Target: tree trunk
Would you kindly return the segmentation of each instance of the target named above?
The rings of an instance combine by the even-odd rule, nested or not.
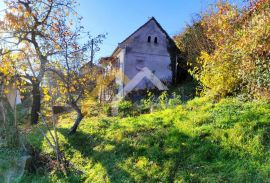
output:
[[[36,124],[38,123],[39,115],[38,113],[40,112],[41,104],[41,98],[40,87],[40,83],[33,83],[32,93],[33,99],[31,113],[31,124]]]
[[[77,116],[76,120],[71,128],[69,133],[70,135],[75,134],[78,127],[84,116],[83,115],[80,108],[75,104],[73,104],[71,105],[73,109],[77,112]]]

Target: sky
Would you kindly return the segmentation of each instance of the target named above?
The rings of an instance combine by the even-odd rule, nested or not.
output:
[[[217,0],[79,0],[80,5],[79,8],[79,14],[84,17],[82,22],[85,27],[93,36],[107,32],[107,36],[100,48],[101,48],[100,52],[95,55],[95,59],[105,56],[109,56],[117,46],[121,42],[143,24],[148,21],[149,17],[155,17],[160,24],[167,32],[171,36],[181,32],[184,28],[186,24],[191,22],[192,18],[207,8]],[[232,3],[241,4],[242,0],[231,0]]]
[[[206,9],[217,0],[78,0],[80,5],[78,8],[78,14],[83,17],[82,23],[85,28],[85,30],[90,32],[92,36],[96,36],[99,34],[107,34],[106,38],[100,47],[100,51],[94,56],[97,61],[100,57],[109,56],[117,46],[121,42],[143,24],[148,21],[150,17],[155,17],[157,20],[170,36],[172,36],[183,31],[186,25],[198,14]],[[242,0],[229,0],[233,3],[242,5]],[[3,9],[3,0],[0,0],[0,9]]]

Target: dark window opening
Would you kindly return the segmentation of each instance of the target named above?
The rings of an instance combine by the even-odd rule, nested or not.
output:
[[[158,42],[158,41],[157,37],[155,37],[154,42],[156,45]]]
[[[148,36],[148,43],[152,42],[151,41],[151,36]]]

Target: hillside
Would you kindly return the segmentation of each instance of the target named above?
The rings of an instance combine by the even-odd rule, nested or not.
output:
[[[257,182],[270,182],[270,0],[212,1],[145,1],[143,6],[138,0],[128,5],[118,1],[46,0],[4,0],[0,5],[3,9],[0,14],[0,183],[104,183],[141,182],[145,183],[170,182],[230,182],[234,183]],[[153,17],[146,20],[149,15],[157,17],[160,23]]]
[[[63,116],[59,125],[60,141],[66,157],[71,163],[73,171],[70,176],[66,177],[55,172],[48,172],[44,166],[36,175],[27,173],[20,182],[29,182],[37,180],[41,182],[112,182],[269,182],[270,162],[269,156],[270,150],[270,136],[269,132],[270,126],[270,104],[262,101],[242,102],[234,98],[221,99],[217,104],[206,98],[196,98],[185,104],[175,108],[149,114],[121,119],[117,118],[99,117],[84,119],[76,135],[68,136],[68,129],[71,125],[72,120],[66,116]],[[35,147],[41,150],[42,154],[51,153],[50,148],[37,130],[27,136],[28,141]]]

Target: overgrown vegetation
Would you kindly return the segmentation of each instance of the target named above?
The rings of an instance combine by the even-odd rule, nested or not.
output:
[[[24,183],[35,182],[47,183],[62,182],[209,182],[270,182],[270,69],[270,0],[258,0],[243,9],[233,6],[227,2],[219,1],[209,11],[202,14],[198,21],[194,21],[182,34],[173,37],[182,55],[176,61],[175,67],[182,67],[181,63],[189,63],[190,73],[196,80],[190,78],[160,94],[149,92],[138,101],[124,100],[118,104],[118,116],[112,116],[114,106],[109,103],[97,103],[98,93],[102,87],[114,80],[109,73],[103,76],[104,68],[93,65],[93,45],[97,48],[104,36],[100,35],[84,45],[79,44],[80,31],[73,30],[72,24],[65,19],[68,12],[76,13],[73,9],[77,3],[72,0],[61,1],[57,0],[35,1],[13,1],[7,2],[8,9],[5,16],[6,22],[2,22],[0,29],[18,32],[10,37],[3,37],[3,42],[20,40],[15,43],[11,42],[4,49],[0,49],[0,73],[1,77],[0,116],[0,181]],[[35,126],[30,126],[23,122],[27,110],[17,106],[6,105],[4,88],[11,83],[22,91],[30,90],[23,78],[31,81],[29,85],[32,89],[32,100],[28,99],[32,104],[31,121],[36,124],[41,116],[41,123]],[[53,107],[65,108],[63,106],[52,106],[58,103],[68,103],[77,113],[68,110],[63,114],[53,115]],[[82,67],[82,63],[86,63],[87,58],[86,51],[91,48],[91,62]],[[48,86],[41,85],[45,77],[48,81]],[[21,143],[20,138],[25,136],[27,144]],[[71,136],[69,128],[75,120]],[[173,73],[174,83],[178,73]],[[200,93],[200,98],[193,98]],[[172,58],[177,56],[170,52]]]
[[[210,93],[218,97],[223,97],[229,95],[237,95],[241,94],[246,96],[246,98],[269,98],[270,92],[270,73],[269,69],[270,65],[269,58],[270,54],[269,50],[270,42],[270,0],[258,0],[248,7],[242,10],[226,2],[221,1],[214,6],[209,11],[202,14],[200,20],[191,26],[183,33],[175,38],[179,48],[187,54],[187,59],[191,65],[191,72],[202,84],[205,92]]]
[[[197,98],[184,105],[180,105],[175,108],[138,116],[121,119],[117,117],[88,118],[83,120],[76,136],[68,136],[68,129],[73,120],[64,115],[60,120],[59,129],[59,137],[61,149],[65,151],[66,157],[72,166],[73,170],[68,178],[56,172],[46,173],[46,169],[36,174],[26,173],[21,182],[30,182],[37,179],[41,182],[84,182],[199,182],[268,182],[270,166],[269,151],[270,104],[262,101],[244,102],[234,98],[222,99],[218,104],[207,98]],[[39,132],[34,131],[28,135],[28,142],[45,154],[51,154],[48,145]]]

